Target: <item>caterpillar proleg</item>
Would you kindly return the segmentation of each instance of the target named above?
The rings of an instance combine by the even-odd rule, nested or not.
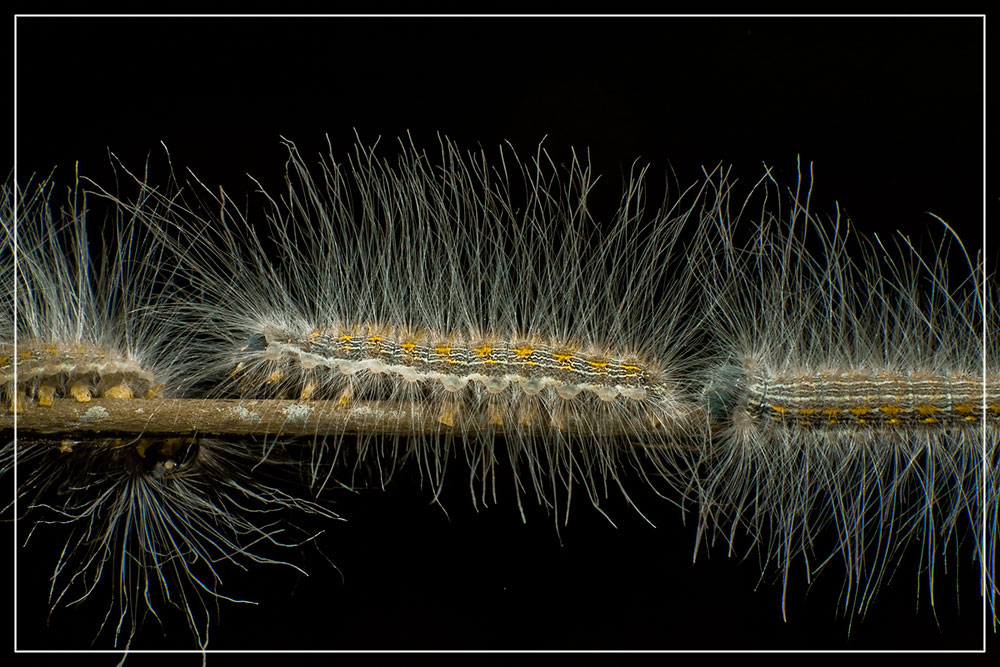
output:
[[[141,399],[169,411],[190,400],[193,423],[172,434],[152,418],[137,421],[115,408],[116,427],[157,436],[95,451],[80,470],[114,479],[127,469],[157,489],[208,452],[202,494],[229,493],[220,503],[234,545],[245,532],[275,535],[250,519],[232,491],[257,483],[268,467],[298,464],[318,502],[296,500],[281,486],[258,486],[254,501],[329,515],[319,504],[341,486],[387,486],[404,476],[411,461],[437,502],[450,486],[471,487],[477,508],[512,499],[526,518],[531,497],[565,526],[573,497],[582,493],[600,513],[615,497],[646,515],[638,496],[654,496],[696,515],[700,550],[719,541],[730,554],[756,554],[786,582],[802,561],[808,577],[843,567],[842,615],[863,618],[892,574],[902,552],[915,542],[921,559],[917,576],[933,606],[935,574],[951,556],[982,570],[982,593],[996,609],[995,546],[997,508],[997,351],[981,338],[982,323],[996,324],[979,256],[963,246],[922,251],[907,238],[867,240],[838,218],[824,222],[812,213],[807,179],[787,194],[766,177],[748,189],[721,167],[654,208],[646,203],[647,172],[637,167],[623,179],[623,192],[605,218],[591,210],[591,193],[606,185],[576,153],[564,164],[541,149],[526,161],[511,150],[464,152],[445,138],[433,154],[402,140],[395,162],[360,144],[343,163],[331,152],[314,167],[289,143],[287,192],[261,195],[265,215],[192,177],[155,189],[145,175],[132,177],[138,196],[94,186],[125,220],[115,239],[143,229],[155,273],[115,281],[87,303],[115,303],[115,285],[157,286],[156,292],[123,290],[128,306],[87,320],[122,322],[109,350],[139,321],[153,328],[155,342],[137,345],[167,355],[166,376],[122,351],[110,379],[93,367],[83,392],[33,360],[47,353],[45,327],[29,329],[27,378],[7,382],[10,397],[24,392],[19,428],[41,433],[44,410],[90,397],[95,406],[163,384],[162,396]],[[60,264],[36,231],[27,233],[28,285],[73,282],[30,267]],[[198,416],[213,407],[244,416],[249,430],[231,431]],[[205,506],[160,500],[187,518]],[[127,251],[111,264],[137,270]],[[76,435],[91,428],[68,423],[62,431]],[[160,550],[140,542],[138,559]],[[28,312],[41,310],[25,290]]]

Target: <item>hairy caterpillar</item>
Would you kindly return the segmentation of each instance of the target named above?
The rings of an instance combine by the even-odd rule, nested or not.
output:
[[[825,253],[812,258],[794,234],[794,221],[808,209],[794,201],[791,232],[762,215],[760,241],[743,253],[730,238],[730,183],[712,179],[647,224],[640,224],[641,177],[629,184],[609,239],[603,239],[583,216],[590,186],[585,165],[571,164],[567,184],[555,179],[558,168],[541,160],[491,173],[482,155],[463,156],[446,142],[438,170],[425,166],[429,158],[409,147],[395,170],[360,148],[348,168],[329,161],[313,175],[293,150],[289,165],[295,177],[287,199],[273,202],[272,219],[259,232],[223,193],[213,199],[214,212],[182,198],[156,193],[156,210],[116,200],[128,214],[142,219],[173,251],[188,275],[184,294],[154,315],[162,326],[179,326],[193,370],[183,383],[182,395],[314,401],[431,404],[431,432],[411,430],[386,439],[363,435],[356,454],[342,429],[318,431],[308,465],[316,487],[346,459],[349,474],[374,462],[381,483],[410,455],[439,495],[449,460],[467,456],[480,499],[492,482],[499,435],[528,472],[513,471],[517,498],[527,488],[553,509],[579,484],[597,505],[611,485],[631,496],[621,470],[635,465],[640,480],[677,487],[699,505],[704,531],[742,525],[740,515],[750,514],[751,544],[763,543],[763,555],[783,569],[797,556],[814,554],[803,525],[843,520],[814,499],[838,488],[785,484],[790,474],[759,467],[796,461],[751,449],[791,439],[732,430],[736,406],[755,396],[734,359],[756,349],[750,344],[778,332],[801,331],[801,321],[777,309],[785,328],[727,326],[757,311],[750,275],[765,275],[754,262],[784,266],[804,304],[792,313],[813,313],[811,300],[827,298],[825,276],[837,275],[846,294],[865,284],[888,293],[909,285],[882,271],[857,284],[849,263],[837,264],[844,242],[833,232]],[[957,526],[962,512],[976,528],[975,480],[995,485],[995,468],[978,474],[964,438],[956,445],[935,436],[956,471],[945,493],[931,496],[930,507],[951,506],[947,528]],[[589,384],[579,379],[595,362],[670,370],[641,375],[642,388],[660,386],[646,378],[672,377],[678,398],[651,407],[635,386],[605,373]],[[484,358],[499,362],[519,377],[502,387],[500,406],[491,396],[488,373],[473,378],[439,370],[449,360],[467,365],[491,335],[502,338]],[[849,510],[862,519],[884,521],[887,539],[914,532],[902,518],[877,512],[882,500],[909,500],[908,483],[931,476],[918,467],[870,502]],[[562,386],[516,366],[537,354],[568,357]],[[852,576],[863,585],[878,581],[881,565],[847,560]],[[798,368],[815,364],[821,375],[845,359],[799,353]],[[827,461],[813,455],[810,463],[849,470],[858,453],[849,450]],[[856,297],[816,327],[829,340],[845,332],[822,328],[857,306]],[[983,298],[964,303],[949,291],[940,303],[966,316]],[[857,430],[845,430],[805,438],[852,445]],[[863,613],[872,595],[848,592],[849,613]],[[500,232],[487,224],[507,214],[523,224]],[[779,302],[783,284],[764,281],[768,303]],[[393,356],[378,373],[373,362],[384,346]],[[526,192],[511,194],[508,182],[520,174]],[[540,380],[540,399],[518,388]],[[962,320],[954,334],[967,338],[975,329]],[[846,490],[859,478],[845,473],[836,483]],[[974,362],[952,349],[953,360],[974,369]],[[802,223],[821,236],[824,226],[810,218]],[[689,267],[662,272],[684,256]],[[610,420],[613,439],[596,437]],[[931,271],[931,286],[948,287]],[[361,336],[364,348],[343,349]],[[863,534],[851,547],[869,547]],[[536,205],[541,213],[519,218]],[[560,302],[559,293],[581,298]],[[850,537],[846,521],[836,528]]]
[[[641,173],[633,174],[614,220],[602,228],[589,217],[586,198],[594,180],[585,164],[574,161],[564,176],[541,150],[529,165],[502,153],[498,172],[480,155],[467,156],[445,139],[436,161],[410,144],[394,166],[379,159],[374,150],[358,148],[346,166],[327,161],[316,176],[290,144],[288,196],[268,210],[269,225],[261,232],[245,221],[223,192],[200,210],[176,197],[163,203],[164,217],[151,221],[168,234],[200,300],[186,303],[169,320],[202,333],[200,347],[191,348],[202,373],[191,380],[221,396],[335,401],[346,408],[355,403],[431,406],[431,423],[417,422],[388,446],[362,436],[353,466],[376,467],[384,484],[401,461],[413,458],[434,489],[440,488],[452,451],[467,461],[473,485],[483,503],[495,496],[494,468],[505,457],[513,468],[515,496],[528,492],[554,511],[579,488],[596,506],[616,483],[620,470],[634,467],[655,484],[674,467],[673,446],[621,447],[623,433],[634,441],[663,446],[697,426],[680,350],[691,342],[682,324],[692,291],[670,267],[677,263],[675,246],[689,210],[684,199],[648,215]],[[341,449],[337,423],[318,435],[311,470],[320,488],[331,471],[322,458],[329,448],[332,462],[352,456]],[[222,303],[239,304],[233,310],[219,310]],[[496,450],[502,437],[507,456]]]
[[[959,253],[950,252],[947,236],[924,258],[907,238],[894,249],[859,237],[839,215],[827,224],[816,220],[809,209],[812,180],[801,177],[787,205],[768,173],[761,185],[760,209],[734,213],[719,207],[705,251],[706,297],[714,358],[706,365],[702,384],[706,410],[716,426],[700,472],[700,520],[703,532],[722,536],[732,550],[735,535],[745,528],[766,557],[788,577],[792,559],[802,556],[807,578],[836,558],[844,569],[843,613],[863,617],[883,581],[893,575],[902,551],[916,541],[932,607],[935,594],[935,571],[947,562],[949,546],[959,554],[970,548],[982,571],[982,583],[995,625],[997,594],[995,575],[1000,427],[1000,378],[995,337],[983,339],[984,325],[994,331],[998,314],[983,289],[982,264],[969,258],[959,240]],[[959,272],[957,279],[949,274],[949,257]],[[832,539],[820,535],[832,525]]]
[[[235,601],[221,588],[226,571],[251,563],[292,565],[269,555],[276,547],[300,544],[310,536],[294,537],[286,512],[296,510],[336,518],[329,510],[294,495],[286,485],[298,477],[275,454],[266,461],[246,444],[203,437],[164,437],[139,433],[96,435],[76,433],[72,423],[59,434],[24,433],[4,445],[0,459],[0,474],[15,471],[21,541],[48,543],[58,531],[65,542],[53,565],[51,555],[25,551],[21,560],[43,557],[52,571],[49,604],[96,611],[95,633],[109,631],[115,646],[128,648],[143,619],[159,618],[165,607],[177,608],[201,647],[207,642],[212,609],[222,600]],[[23,194],[12,187],[4,187],[2,291],[5,299],[0,334],[0,388],[10,413],[30,420],[34,411],[47,411],[62,398],[88,407],[76,427],[107,412],[98,399],[127,402],[136,416],[155,412],[155,397],[174,395],[184,368],[182,339],[167,339],[148,313],[157,310],[171,293],[171,274],[162,249],[119,209],[103,252],[88,242],[88,200],[75,179],[66,204],[57,208],[50,180],[28,183]],[[19,249],[16,268],[12,260],[15,235]]]

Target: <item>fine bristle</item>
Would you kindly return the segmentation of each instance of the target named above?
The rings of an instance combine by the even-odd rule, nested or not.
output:
[[[727,555],[758,555],[763,573],[782,580],[782,613],[792,616],[786,590],[792,577],[812,580],[837,562],[844,575],[839,614],[851,623],[866,616],[907,551],[917,551],[921,593],[933,606],[944,561],[973,562],[997,628],[995,560],[1000,472],[1000,364],[997,325],[995,277],[945,222],[933,222],[931,250],[908,237],[867,237],[838,214],[827,220],[811,212],[811,173],[784,191],[768,171],[748,188],[721,167],[659,201],[648,202],[649,174],[635,165],[616,191],[577,153],[560,163],[542,147],[526,158],[510,149],[465,151],[447,139],[428,152],[406,138],[391,150],[359,145],[341,162],[338,148],[313,163],[288,142],[286,190],[240,200],[172,167],[161,185],[113,160],[120,179],[113,190],[88,181],[90,200],[111,211],[99,243],[87,238],[97,222],[75,177],[67,207],[56,209],[48,180],[4,193],[1,257],[0,390],[18,441],[3,448],[0,474],[18,463],[18,518],[68,524],[66,546],[55,562],[52,606],[110,595],[103,623],[127,647],[142,617],[176,605],[202,647],[218,601],[228,598],[219,564],[283,563],[269,549],[311,540],[282,538],[286,514],[338,518],[327,508],[339,491],[386,487],[412,471],[433,503],[444,508],[449,486],[470,491],[476,509],[511,501],[524,521],[537,504],[564,531],[581,499],[612,523],[623,505],[643,520],[658,501],[695,516],[696,556],[720,547]],[[609,211],[597,211],[596,192],[616,193]]]

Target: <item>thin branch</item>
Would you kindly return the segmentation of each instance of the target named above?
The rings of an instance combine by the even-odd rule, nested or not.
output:
[[[224,436],[307,436],[361,434],[378,435],[454,435],[460,437],[485,434],[501,436],[512,430],[521,436],[528,432],[550,433],[555,429],[570,435],[586,437],[635,437],[644,439],[640,446],[650,446],[648,438],[657,434],[677,438],[698,433],[705,417],[699,411],[692,412],[682,422],[637,424],[634,419],[602,420],[600,430],[595,430],[594,420],[574,415],[557,424],[540,414],[532,420],[527,416],[517,423],[492,423],[484,412],[466,410],[434,404],[364,401],[353,401],[345,405],[337,401],[166,399],[130,400],[96,398],[84,404],[71,399],[55,399],[50,406],[40,406],[26,400],[17,421],[19,435],[71,436],[75,434],[115,434],[152,435],[177,437],[198,434]],[[14,428],[14,414],[0,415],[0,435],[8,435]],[[656,444],[669,447],[682,447],[663,439]]]

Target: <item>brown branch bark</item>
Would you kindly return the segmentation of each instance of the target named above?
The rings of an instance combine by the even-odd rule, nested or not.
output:
[[[85,403],[66,398],[53,400],[51,406],[41,406],[27,400],[17,418],[18,436],[70,437],[74,435],[113,434],[154,435],[166,437],[192,436],[197,434],[221,436],[305,436],[355,434],[386,435],[453,434],[457,436],[502,435],[511,429],[522,435],[529,430],[542,434],[557,429],[567,434],[585,437],[620,437],[641,436],[648,439],[652,432],[678,438],[699,432],[676,422],[638,425],[631,420],[604,424],[596,432],[593,422],[576,415],[566,417],[564,422],[554,425],[548,416],[538,415],[529,422],[490,424],[485,414],[457,409],[445,414],[440,404],[396,403],[357,400],[341,406],[337,401],[168,399],[122,399],[97,398]],[[9,437],[14,428],[14,414],[5,414],[0,417],[0,431]],[[696,412],[689,415],[683,422],[689,427],[704,423],[704,415]],[[669,446],[666,439],[655,444]]]

